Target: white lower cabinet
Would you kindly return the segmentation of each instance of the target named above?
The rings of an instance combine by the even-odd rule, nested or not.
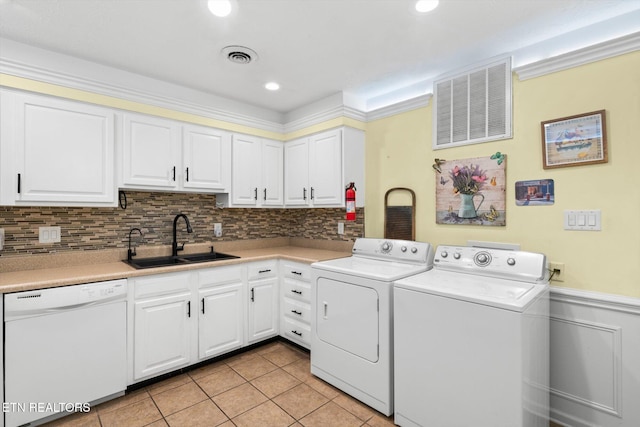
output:
[[[311,271],[309,265],[290,261],[281,261],[281,270],[282,274],[281,285],[281,321],[280,332],[282,336],[310,350],[311,314],[310,296],[311,288]]]
[[[247,322],[247,343],[251,344],[277,335],[279,330],[278,323],[278,278],[277,259],[263,262],[255,262],[247,264],[248,274],[248,286],[249,300]]]
[[[198,356],[200,360],[219,355],[240,348],[244,345],[244,324],[245,308],[244,285],[242,279],[242,266],[229,266],[201,270],[197,271],[198,279],[199,317],[198,340]]]
[[[196,324],[192,311],[192,277],[190,273],[170,273],[130,279],[134,299],[133,308],[133,383],[145,379],[189,365],[192,361],[191,352],[191,345],[193,338],[193,329]]]
[[[232,266],[205,268],[187,272],[160,274],[130,279],[133,302],[132,315],[132,367],[131,384],[240,348],[244,345],[245,287],[243,280],[243,265]]]
[[[217,267],[211,267],[182,272],[149,275],[129,279],[128,385],[139,382],[279,335],[306,348],[310,348],[311,313],[310,300],[310,268],[308,264],[273,259],[269,260]]]

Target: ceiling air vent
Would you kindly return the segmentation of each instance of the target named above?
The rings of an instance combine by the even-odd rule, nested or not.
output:
[[[258,59],[258,56],[256,52],[249,48],[241,46],[228,46],[222,49],[222,54],[230,61],[237,64],[248,64]]]
[[[458,73],[444,77],[434,82],[433,131],[433,149],[439,149],[509,138],[512,136],[512,83],[511,58],[507,57]]]

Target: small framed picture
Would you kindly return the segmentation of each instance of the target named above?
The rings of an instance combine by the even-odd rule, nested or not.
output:
[[[541,122],[542,137],[543,165],[544,169],[602,163],[607,163],[607,147],[605,110],[592,112],[548,121]]]

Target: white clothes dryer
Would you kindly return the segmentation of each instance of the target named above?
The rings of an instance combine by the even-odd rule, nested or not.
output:
[[[356,240],[350,257],[325,261],[312,264],[312,307],[311,372],[315,375],[386,415],[390,415],[393,410],[393,379],[392,375],[393,359],[392,355],[393,281],[428,270],[432,267],[433,253],[431,245],[423,242],[361,238]]]
[[[440,246],[436,251],[433,270],[396,281],[394,288],[394,327],[395,423],[402,426],[475,427],[540,427],[549,425],[549,291],[545,255],[527,252],[469,247]]]

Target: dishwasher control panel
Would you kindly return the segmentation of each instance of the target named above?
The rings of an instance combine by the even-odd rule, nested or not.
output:
[[[67,308],[127,299],[127,279],[122,279],[86,284],[66,286],[4,294],[4,305],[5,321],[38,314],[45,314]]]

